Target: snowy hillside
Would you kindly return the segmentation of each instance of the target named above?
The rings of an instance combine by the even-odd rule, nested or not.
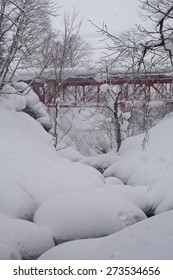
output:
[[[149,257],[151,249],[152,253],[154,246],[158,246],[158,258],[171,258],[173,250],[166,248],[173,248],[172,225],[172,210],[164,214],[158,214],[173,208],[172,174],[173,162],[171,158],[173,152],[172,145],[172,118],[167,118],[149,132],[150,138],[146,151],[141,151],[142,135],[127,139],[123,144],[119,155],[114,152],[102,156],[88,157],[81,156],[71,148],[57,153],[52,144],[52,138],[38,122],[25,113],[18,112],[0,107],[0,233],[0,259],[25,259],[80,258],[138,258]],[[132,247],[124,245],[126,249],[120,253],[120,247],[132,237],[132,246],[137,241],[136,250],[131,256]],[[138,254],[143,245],[150,241],[145,253]],[[103,176],[94,166],[99,169],[99,165],[106,169]],[[157,216],[147,219],[147,215],[155,210]],[[120,244],[117,250],[111,244]],[[154,240],[157,231],[159,231],[158,239]],[[82,162],[73,162],[73,154],[75,159]],[[153,259],[157,255],[152,254]],[[165,233],[166,238],[162,239]],[[66,159],[65,156],[72,160]]]

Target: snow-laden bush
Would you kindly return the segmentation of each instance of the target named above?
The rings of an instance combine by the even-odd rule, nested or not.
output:
[[[82,109],[73,108],[65,111],[61,108],[58,119],[58,141],[57,150],[61,150],[63,148],[70,146],[84,155],[92,155],[104,153],[110,150],[115,145],[115,141],[112,138],[112,133],[109,129],[109,125],[107,121],[107,116],[104,116],[102,112],[93,108],[80,108]],[[52,110],[52,116],[54,116],[53,109]]]

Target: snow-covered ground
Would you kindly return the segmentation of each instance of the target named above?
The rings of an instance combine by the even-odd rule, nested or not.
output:
[[[144,135],[135,136],[124,141],[118,155],[114,150],[104,155],[89,157],[85,157],[71,148],[57,152],[52,145],[52,136],[44,130],[41,124],[25,113],[7,109],[1,106],[0,111],[0,259],[16,259],[57,258],[87,258],[91,259],[118,258],[171,258],[173,250],[173,226],[172,221],[173,211],[167,211],[173,209],[173,190],[172,186],[173,176],[173,150],[172,145],[173,139],[172,128],[173,124],[171,115],[149,131],[149,141],[143,152],[141,147]],[[147,216],[155,211],[157,215],[148,219]],[[102,175],[97,169],[105,170]]]

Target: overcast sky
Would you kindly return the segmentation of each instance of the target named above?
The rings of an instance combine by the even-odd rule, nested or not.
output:
[[[85,40],[89,41],[93,48],[99,49],[103,47],[103,43],[99,42],[98,33],[95,28],[88,20],[88,19],[94,22],[97,26],[102,26],[103,22],[106,24],[110,32],[116,34],[128,29],[135,27],[135,24],[140,24],[145,25],[147,24],[142,18],[139,14],[140,10],[139,6],[140,4],[139,0],[53,0],[58,2],[62,6],[59,13],[63,14],[65,12],[72,13],[74,7],[79,13],[78,20],[82,19],[81,35]],[[53,22],[57,28],[61,28],[61,17],[59,17]]]

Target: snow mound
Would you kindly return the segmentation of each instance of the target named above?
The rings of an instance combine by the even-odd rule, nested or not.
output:
[[[165,198],[173,194],[173,189],[172,185],[173,177],[173,160],[172,162],[173,154],[173,150],[172,146],[173,138],[172,129],[173,131],[173,125],[172,116],[168,116],[159,123],[154,127],[150,129],[148,135],[146,134],[131,137],[123,141],[120,151],[115,163],[106,169],[103,175],[106,177],[114,176],[122,180],[125,183],[137,187],[144,185],[149,186],[149,194],[153,200],[153,211],[160,205]],[[167,199],[168,205],[163,207],[162,210],[168,210],[170,202]],[[155,212],[160,213],[161,208]],[[147,138],[146,143],[142,142]],[[166,203],[166,199],[164,203]]]
[[[68,159],[74,162],[80,161],[80,160],[84,158],[84,156],[82,154],[71,147],[68,147],[61,149],[57,151],[58,155],[61,157],[67,158]]]
[[[30,222],[16,219],[10,219],[0,216],[0,245],[1,250],[0,257],[2,259],[22,259],[35,259],[39,257],[42,253],[54,246],[54,242],[51,235],[47,231],[35,224]]]
[[[146,218],[146,216],[142,210],[137,207],[128,200],[125,200],[121,197],[117,195],[117,189],[111,186],[110,188],[108,187],[98,189],[94,191],[83,193],[70,193],[58,196],[49,200],[40,206],[40,207],[36,212],[34,216],[34,222],[42,226],[51,232],[56,244],[71,240],[78,239],[98,237],[108,235]]]
[[[172,227],[173,211],[168,211],[128,227],[119,232],[106,237],[101,238],[80,240],[68,242],[55,247],[49,250],[39,257],[39,259],[44,260],[56,260],[60,259],[69,260],[67,259],[74,260],[79,259],[101,260],[99,259],[106,260],[111,259],[122,260],[144,260],[148,259],[155,260],[173,260],[173,229]]]
[[[22,257],[17,247],[18,246],[16,246],[11,242],[8,241],[10,240],[7,240],[2,237],[0,237],[0,260],[21,260],[22,258]]]
[[[173,218],[173,211],[169,211],[153,217],[132,226],[122,231],[107,238],[106,244],[104,245],[98,250],[87,258],[91,259],[128,259],[156,259],[168,259],[172,260],[173,256],[173,228],[171,222]]]
[[[132,204],[141,209],[143,212],[148,213],[149,213],[153,205],[153,201],[148,191],[148,187],[146,186],[140,186],[139,188],[135,188],[131,186],[127,185],[109,184],[106,183],[106,189],[101,189],[100,188],[99,193],[103,193],[107,191],[112,193],[113,194],[117,197],[121,198],[122,200],[126,200],[127,202]]]
[[[81,191],[81,192],[95,189],[104,186],[104,178],[98,171],[91,167],[80,163],[74,163],[66,159],[60,158],[51,144],[52,139],[51,135],[46,132],[38,122],[25,113],[17,112],[1,108],[0,113],[0,168],[1,179],[0,190],[1,194],[0,199],[0,210],[11,217],[16,218],[22,218],[31,220],[36,209],[44,202],[50,198],[61,193],[76,191]]]
[[[127,183],[129,179],[139,167],[140,166],[142,165],[141,159],[139,159],[135,154],[130,157],[129,156],[128,154],[127,156],[125,155],[122,159],[121,157],[117,159],[118,160],[114,163],[104,171],[103,175],[106,177],[118,177],[123,183],[127,184]]]
[[[119,185],[124,183],[119,179],[115,177],[106,177],[105,180],[106,184],[118,184]]]
[[[172,194],[168,196],[164,199],[162,201],[158,206],[155,211],[155,214],[159,214],[163,212],[165,212],[169,210],[172,210],[173,208],[173,194]]]
[[[105,154],[103,154],[91,156],[86,157],[79,161],[82,163],[86,164],[95,168],[101,171],[102,172],[116,161],[117,155],[117,154],[115,150],[116,149],[112,149],[111,151]]]
[[[41,260],[86,260],[90,254],[94,253],[96,250],[100,248],[103,244],[102,238],[95,238],[97,239],[92,238],[94,239],[76,240],[72,241],[61,244],[50,249],[42,254],[38,259]]]

